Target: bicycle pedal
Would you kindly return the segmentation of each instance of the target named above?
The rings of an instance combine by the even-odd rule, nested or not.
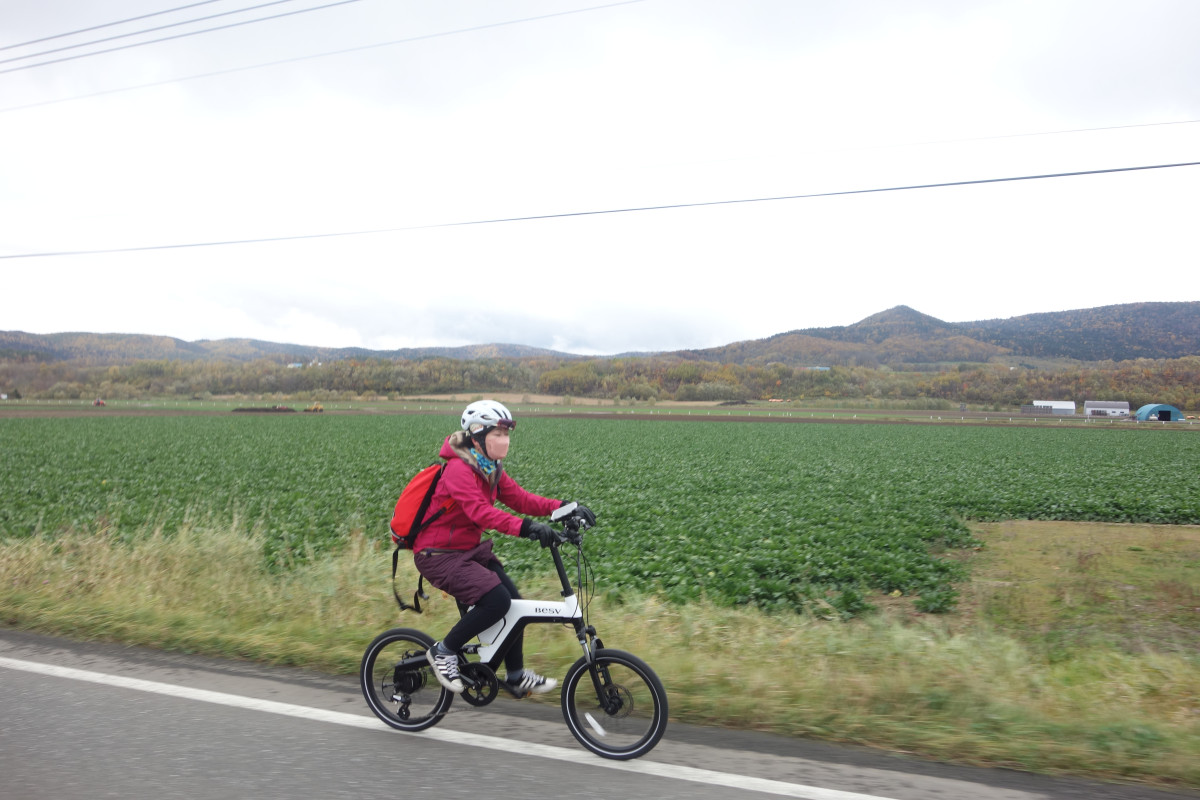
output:
[[[507,681],[500,681],[501,685],[505,688],[506,692],[515,700],[525,699],[532,696],[533,692],[528,690],[523,691],[507,683]]]

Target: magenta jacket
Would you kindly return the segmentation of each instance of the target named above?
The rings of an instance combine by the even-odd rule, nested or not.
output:
[[[545,517],[563,504],[561,500],[543,497],[526,491],[498,465],[490,480],[480,469],[470,451],[472,443],[466,432],[456,432],[445,439],[439,455],[448,462],[432,498],[427,516],[431,516],[451,497],[456,503],[417,535],[413,548],[414,553],[426,548],[467,550],[479,545],[484,530],[494,530],[513,537],[519,535],[523,519],[494,507],[497,500],[517,513]]]

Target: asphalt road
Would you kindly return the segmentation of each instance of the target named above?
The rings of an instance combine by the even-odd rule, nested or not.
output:
[[[0,799],[13,800],[96,798],[223,800],[231,798],[344,798],[516,798],[540,800],[652,797],[656,800],[789,797],[816,800],[875,800],[1087,798],[1091,800],[1163,800],[1200,795],[1050,778],[1012,771],[954,767],[854,748],[844,748],[768,735],[701,728],[673,723],[653,753],[634,762],[612,762],[587,753],[568,734],[557,703],[499,700],[487,709],[474,709],[458,700],[443,723],[419,735],[392,731],[368,713],[355,679],[106,644],[82,643],[0,629]]]

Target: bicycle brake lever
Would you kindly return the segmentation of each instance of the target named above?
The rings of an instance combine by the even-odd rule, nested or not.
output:
[[[571,527],[564,526],[563,531],[555,531],[555,539],[559,544],[568,543],[580,546],[582,539],[580,531]]]

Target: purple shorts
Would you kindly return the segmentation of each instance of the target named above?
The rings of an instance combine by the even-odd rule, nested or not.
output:
[[[493,553],[492,540],[486,539],[470,550],[457,550],[426,548],[414,554],[414,564],[422,576],[436,588],[449,594],[467,606],[475,605],[482,597],[501,583],[500,575],[488,565],[494,565],[501,569],[499,558]]]

